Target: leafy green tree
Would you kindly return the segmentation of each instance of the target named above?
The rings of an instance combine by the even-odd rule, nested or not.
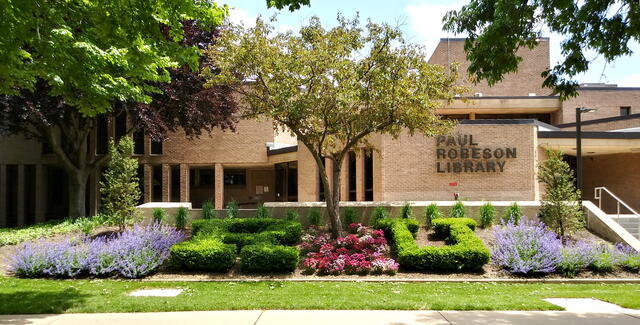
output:
[[[618,57],[633,54],[629,44],[634,40],[640,42],[640,3],[635,0],[612,1],[608,0],[568,0],[562,1],[550,0],[517,1],[471,0],[469,4],[463,6],[461,10],[448,12],[444,19],[444,29],[458,33],[466,33],[465,50],[470,63],[469,72],[476,76],[478,80],[486,80],[490,86],[502,80],[505,74],[516,72],[518,65],[522,60],[516,53],[519,48],[535,48],[539,36],[547,30],[565,35],[561,48],[564,60],[543,74],[545,78],[543,85],[551,88],[563,98],[576,96],[578,83],[570,78],[588,70],[594,53],[602,56],[609,62]]]
[[[117,142],[111,141],[109,148],[111,156],[107,169],[103,176],[104,180],[100,182],[100,190],[102,194],[102,202],[105,211],[113,222],[119,226],[120,231],[124,230],[127,222],[136,217],[137,212],[136,205],[140,198],[139,180],[137,176],[138,160],[132,157],[134,145],[132,139],[128,137],[124,137]]]
[[[311,6],[310,5],[310,0],[266,0],[267,5],[269,8],[274,7],[278,9],[282,9],[286,7],[291,11],[296,11],[294,10],[300,9],[301,5]]]
[[[383,134],[397,138],[405,131],[411,135],[418,133],[431,136],[448,132],[455,123],[441,119],[436,113],[437,108],[464,89],[456,85],[457,75],[455,66],[445,67],[428,64],[425,52],[420,46],[406,42],[400,30],[385,24],[368,23],[362,28],[357,18],[350,20],[338,16],[338,25],[330,29],[323,28],[318,17],[313,17],[297,34],[276,32],[273,26],[261,20],[257,21],[255,27],[232,26],[222,31],[219,39],[208,53],[217,69],[210,77],[210,85],[227,85],[233,87],[246,107],[248,116],[271,119],[278,128],[290,130],[311,154],[316,162],[325,191],[325,198],[333,236],[339,236],[342,231],[339,206],[342,161],[352,148],[369,146],[368,137],[373,134]],[[323,163],[325,159],[333,161],[333,181],[331,186]]]
[[[173,131],[180,126],[189,135],[198,136],[202,129],[209,131],[215,126],[227,127],[234,107],[227,104],[225,89],[212,88],[202,92],[203,79],[199,76],[199,66],[206,65],[201,59],[202,50],[213,41],[214,27],[221,23],[229,10],[210,1],[174,0],[145,1],[141,0],[117,0],[55,1],[28,0],[4,2],[1,6],[3,17],[0,22],[0,136],[19,135],[37,140],[49,147],[68,176],[69,217],[85,216],[85,198],[87,179],[95,171],[102,167],[110,157],[86,150],[99,116],[107,117],[122,113],[128,114],[133,122],[127,133],[144,126],[146,133],[159,140],[168,131]]]
[[[580,196],[580,192],[575,186],[573,172],[570,167],[562,158],[562,152],[553,150],[547,150],[547,159],[538,166],[538,178],[545,186],[545,191],[542,197],[542,203],[540,211],[540,216],[547,226],[548,226],[564,239],[572,232],[584,226],[583,213],[579,204]]]

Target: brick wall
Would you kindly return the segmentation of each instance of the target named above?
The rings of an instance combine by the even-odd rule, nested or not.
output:
[[[600,155],[585,157],[583,159],[583,175],[584,197],[589,200],[593,199],[594,193],[594,188],[598,186],[603,186],[607,188],[637,211],[640,211],[640,175],[638,168],[640,165],[640,153],[625,153],[623,154]],[[615,207],[611,198],[605,195],[604,206],[608,213],[615,213]],[[627,211],[621,211],[621,213],[630,213]]]
[[[640,113],[640,88],[629,90],[612,88],[610,89],[601,89],[599,90],[579,90],[579,96],[564,101],[561,116],[557,122],[560,123],[570,123],[575,122],[575,107],[584,107],[597,108],[597,111],[583,114],[582,121],[611,117],[620,116],[620,106],[631,106],[631,114]]]
[[[469,66],[464,49],[464,40],[456,39],[442,39],[437,46],[428,63],[448,66],[451,62],[460,62],[459,71],[461,80],[465,81],[464,84],[472,88],[471,96],[476,92],[481,92],[485,96],[527,96],[531,93],[535,93],[539,96],[547,95],[551,95],[552,91],[542,87],[543,78],[541,77],[541,73],[549,68],[550,63],[549,54],[549,43],[548,39],[541,39],[538,46],[532,50],[526,49],[522,49],[517,53],[524,59],[519,65],[517,74],[509,74],[504,76],[504,80],[490,88],[487,83],[483,81],[475,85],[468,80],[468,75],[467,70]]]

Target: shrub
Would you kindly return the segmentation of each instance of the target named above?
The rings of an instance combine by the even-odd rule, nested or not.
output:
[[[453,206],[452,206],[450,214],[450,218],[465,218],[466,214],[466,208],[463,203],[463,202],[458,200]]]
[[[293,247],[270,245],[260,244],[258,245],[250,245],[243,247],[240,253],[240,265],[243,272],[257,273],[276,272],[293,272],[297,267],[299,260],[299,253],[297,247]]]
[[[480,227],[485,228],[490,227],[493,223],[495,219],[496,211],[494,206],[489,202],[488,202],[480,207]]]
[[[524,219],[520,223],[516,223],[514,218],[494,230],[495,242],[492,248],[492,262],[512,273],[525,274],[548,273],[554,272],[558,263],[562,260],[561,248],[562,244],[553,232],[546,229],[543,223],[529,219]]]
[[[309,209],[308,216],[307,215],[308,219],[310,225],[315,226],[320,226],[321,224],[321,214],[319,209],[315,207],[312,207],[314,208]]]
[[[568,234],[584,226],[583,213],[579,204],[580,196],[580,191],[575,188],[574,181],[573,172],[569,165],[562,158],[562,153],[554,150],[547,150],[548,159],[541,163],[539,167],[538,176],[539,181],[546,185],[542,201],[540,212],[541,219],[554,231],[563,238]]]
[[[175,219],[175,225],[177,229],[183,230],[185,229],[188,222],[189,217],[189,213],[187,208],[185,207],[179,207],[176,214]]]
[[[506,209],[502,219],[503,219],[504,223],[508,223],[509,221],[513,220],[514,224],[518,224],[523,215],[520,206],[516,203],[518,202],[514,202]]]
[[[408,270],[427,271],[473,271],[481,269],[483,265],[489,262],[490,256],[489,251],[482,242],[473,232],[475,221],[467,218],[442,218],[434,220],[433,226],[436,231],[447,240],[448,245],[443,247],[428,246],[422,247],[418,246],[405,220],[401,219],[384,219],[379,223],[386,234],[390,234],[389,238],[392,248],[396,251],[400,265]]]
[[[412,218],[412,209],[410,203],[406,202],[401,209],[400,216],[401,218],[405,219]]]
[[[572,277],[576,276],[581,271],[593,263],[595,259],[593,252],[593,246],[591,243],[583,241],[569,243],[561,248],[561,255],[562,257],[557,266],[557,271],[565,276]]]
[[[285,216],[285,220],[289,221],[293,221],[298,222],[300,218],[298,212],[294,210],[290,210],[290,209],[286,211]]]
[[[607,243],[601,242],[594,246],[592,252],[593,256],[593,260],[589,267],[591,269],[596,272],[605,273],[611,272],[623,261],[624,257],[622,253],[614,246]]]
[[[167,217],[167,213],[165,209],[161,208],[154,208],[152,212],[152,221],[156,223],[163,223],[166,219]]]
[[[131,229],[113,235],[94,238],[87,237],[81,238],[68,237],[58,242],[49,242],[42,240],[35,242],[22,244],[11,258],[10,267],[10,272],[22,277],[61,277],[66,278],[84,275],[107,276],[119,276],[127,278],[137,278],[142,277],[156,270],[169,256],[169,248],[183,239],[183,234],[174,229],[156,223],[142,227],[136,225]]]
[[[233,200],[229,202],[226,207],[227,211],[227,218],[235,218],[239,217],[239,207],[236,201]]]
[[[426,207],[425,210],[425,225],[427,229],[430,229],[434,220],[441,217],[442,216],[436,203],[432,203]]]
[[[216,218],[216,212],[214,208],[214,206],[211,200],[207,200],[203,202],[202,209],[202,218],[206,220],[208,219],[212,219]]]
[[[626,269],[633,272],[640,272],[640,253],[631,247],[627,245],[618,244],[616,247],[622,256],[620,264]]]
[[[360,218],[359,217],[356,208],[352,207],[346,207],[344,210],[344,224],[347,226],[351,224],[356,223],[358,222]]]
[[[378,228],[378,222],[383,219],[385,219],[389,217],[389,213],[388,212],[384,207],[380,206],[379,206],[374,209],[374,210],[371,217],[370,226],[374,228]]]
[[[264,205],[263,203],[260,203],[257,208],[256,214],[256,218],[269,218],[270,216],[270,214],[268,210]]]
[[[236,249],[235,245],[222,243],[219,239],[211,237],[206,237],[184,242],[173,246],[170,251],[171,255],[171,260],[174,265],[180,268],[190,270],[199,270],[219,272],[227,272],[235,263],[236,253]]]
[[[139,180],[137,176],[137,170],[139,166],[137,159],[132,157],[134,149],[134,145],[133,140],[129,137],[122,137],[116,144],[112,139],[109,144],[109,152],[111,157],[108,164],[107,169],[103,175],[104,180],[100,182],[100,191],[102,195],[103,208],[110,217],[113,223],[118,225],[121,231],[125,228],[127,222],[133,219],[138,213],[136,206],[141,194],[139,186]]]

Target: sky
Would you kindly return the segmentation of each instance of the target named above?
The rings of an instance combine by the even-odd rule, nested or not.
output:
[[[311,0],[311,7],[304,6],[299,10],[292,12],[288,10],[267,9],[265,0],[228,0],[219,2],[226,3],[230,8],[230,19],[234,22],[252,26],[257,16],[267,19],[277,14],[276,27],[281,31],[292,30],[296,31],[313,16],[318,16],[325,25],[330,26],[335,23],[338,12],[347,17],[352,17],[358,12],[362,22],[370,19],[375,22],[396,25],[400,25],[408,41],[424,45],[429,54],[434,50],[440,38],[445,37],[463,37],[465,36],[442,32],[442,17],[449,10],[458,9],[469,1],[461,0]],[[596,59],[591,64],[588,72],[579,75],[574,78],[580,83],[593,82],[611,83],[629,87],[640,87],[640,44],[635,42],[630,46],[635,53],[630,56],[621,57],[612,62],[607,63],[602,57],[597,57],[595,53],[587,53],[587,59]],[[550,37],[551,47],[551,67],[561,60],[560,43],[564,37],[559,34],[544,35]]]

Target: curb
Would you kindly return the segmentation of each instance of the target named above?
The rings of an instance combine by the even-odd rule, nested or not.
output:
[[[496,283],[519,284],[544,283],[557,284],[640,284],[640,278],[601,279],[588,278],[578,279],[501,279],[497,278],[481,279],[452,279],[444,278],[422,279],[405,278],[383,279],[353,279],[337,278],[333,279],[329,278],[325,279],[311,278],[296,278],[286,279],[274,278],[270,279],[266,278],[242,279],[229,278],[215,279],[200,279],[178,278],[172,279],[142,279],[137,281],[144,282],[245,282],[249,283],[260,282],[353,282],[360,283],[364,282],[381,283]]]

